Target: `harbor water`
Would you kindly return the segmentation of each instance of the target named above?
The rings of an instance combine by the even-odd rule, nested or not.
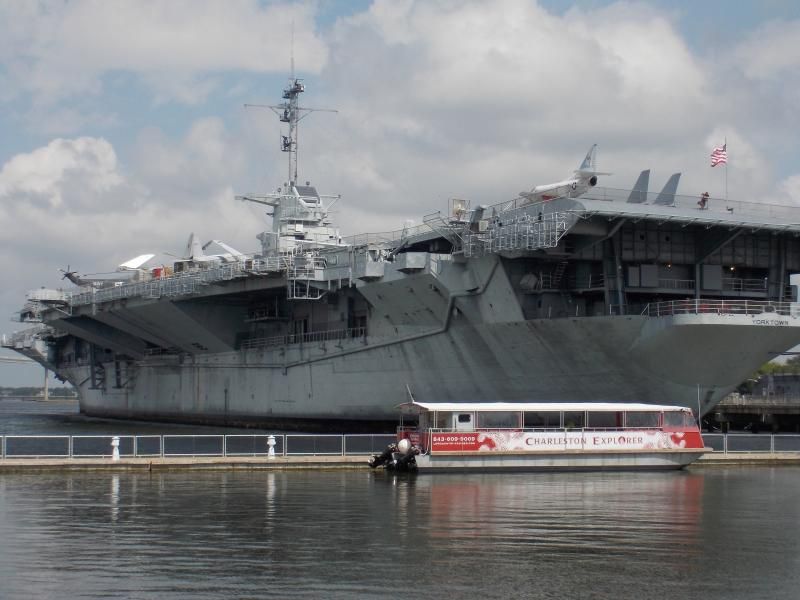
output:
[[[800,467],[706,467],[666,473],[444,474],[398,477],[367,471],[267,472],[263,471],[115,473],[0,474],[0,598],[444,598],[704,598],[797,598],[800,576]],[[7,410],[0,422],[16,423],[14,434],[38,434],[41,430],[23,431],[27,417]],[[59,416],[64,434],[86,424]],[[46,410],[28,417],[40,427],[46,427],[49,417]]]

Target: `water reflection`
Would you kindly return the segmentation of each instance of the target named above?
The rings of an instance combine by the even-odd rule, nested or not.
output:
[[[800,469],[764,468],[651,474],[444,475],[400,476],[367,472],[193,472],[114,474],[0,475],[0,598],[120,597],[131,598],[333,597],[499,598],[520,597],[665,598],[790,598],[799,582],[798,563]],[[768,595],[762,595],[764,576],[772,582]]]
[[[116,522],[119,514],[119,500],[120,482],[119,475],[115,474],[111,476],[111,486],[110,501],[111,511],[110,513],[112,522]]]

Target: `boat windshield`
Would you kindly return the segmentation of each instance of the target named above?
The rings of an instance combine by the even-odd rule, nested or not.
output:
[[[664,427],[686,427],[695,425],[693,416],[688,412],[671,411],[671,412],[664,412]]]

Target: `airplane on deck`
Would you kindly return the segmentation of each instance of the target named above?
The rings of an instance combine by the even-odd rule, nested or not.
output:
[[[536,186],[530,192],[521,192],[520,196],[532,202],[544,202],[562,197],[576,198],[587,192],[589,188],[594,187],[597,183],[599,175],[611,175],[611,173],[600,172],[595,169],[595,157],[597,144],[593,144],[581,164],[574,172],[573,178],[554,183]]]
[[[67,269],[58,269],[63,274],[61,279],[67,279],[75,285],[79,287],[88,286],[98,289],[113,287],[125,282],[128,278],[87,278],[79,276],[77,271],[71,270],[69,264]],[[143,254],[124,262],[117,266],[116,272],[137,271],[147,262],[155,256],[155,254]]]
[[[241,252],[219,240],[211,240],[201,245],[200,241],[196,236],[191,232],[183,259],[197,263],[212,262],[230,262],[242,259],[245,255]],[[213,244],[221,248],[226,252],[215,254],[205,254],[205,250]]]
[[[245,258],[245,254],[219,240],[211,240],[202,245],[195,233],[191,233],[188,240],[184,255],[176,260],[174,264],[175,272],[185,271],[193,265],[198,265],[214,263],[235,262]],[[212,243],[226,252],[214,254],[206,254],[205,251]]]

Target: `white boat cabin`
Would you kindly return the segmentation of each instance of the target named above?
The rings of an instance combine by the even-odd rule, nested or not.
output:
[[[697,425],[692,411],[687,407],[636,403],[522,403],[500,402],[472,403],[449,403],[412,402],[401,405],[401,430],[417,429],[421,431],[440,432],[473,432],[507,430],[519,431],[564,430],[645,429],[683,429]],[[415,416],[417,420],[416,426],[409,423]]]

